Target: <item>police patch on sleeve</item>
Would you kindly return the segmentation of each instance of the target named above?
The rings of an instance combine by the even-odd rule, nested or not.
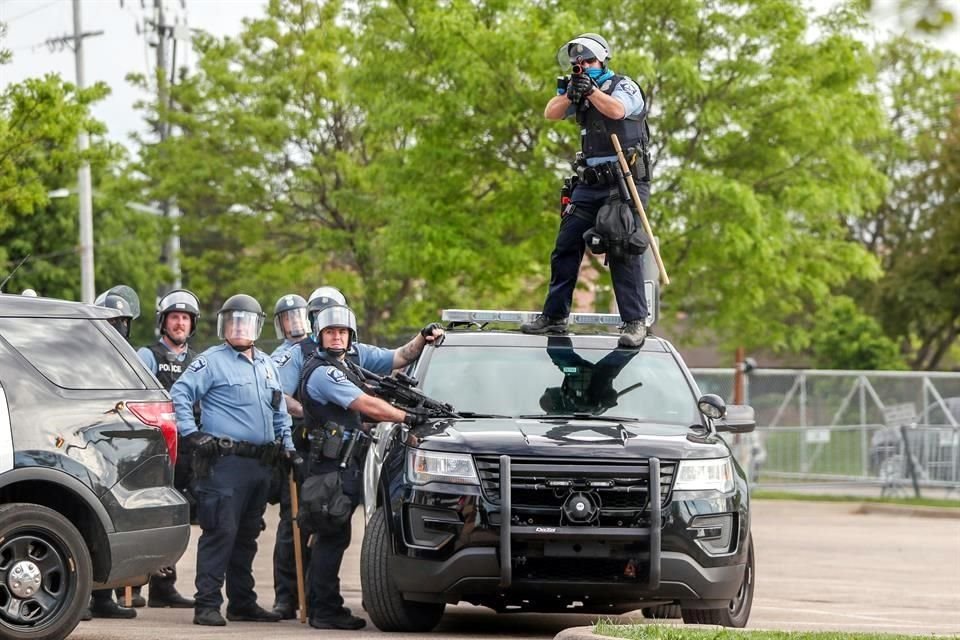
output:
[[[276,367],[280,368],[287,364],[292,358],[292,352],[288,351],[275,361]]]
[[[350,384],[344,372],[336,368],[332,367],[328,367],[327,375],[334,383],[341,384]]]
[[[205,368],[207,364],[206,360],[204,356],[200,356],[191,363],[188,368],[188,371],[194,372],[198,372]]]
[[[635,95],[639,92],[639,88],[634,82],[629,80],[624,80],[619,86],[623,91],[629,95]]]

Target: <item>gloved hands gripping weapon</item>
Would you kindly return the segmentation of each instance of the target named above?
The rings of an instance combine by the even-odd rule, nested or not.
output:
[[[365,369],[359,368],[364,377],[368,391],[372,394],[407,412],[409,420],[408,424],[415,423],[420,424],[427,419],[445,417],[459,417],[454,406],[430,398],[417,388],[417,380],[398,371],[394,377],[378,375]]]

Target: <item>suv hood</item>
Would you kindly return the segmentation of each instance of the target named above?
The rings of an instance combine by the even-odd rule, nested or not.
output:
[[[719,437],[692,431],[677,425],[627,421],[542,418],[520,418],[486,419],[462,418],[442,420],[410,430],[406,442],[408,446],[437,451],[493,455],[572,457],[633,458],[656,456],[665,459],[687,459],[723,457],[729,455],[729,449]]]

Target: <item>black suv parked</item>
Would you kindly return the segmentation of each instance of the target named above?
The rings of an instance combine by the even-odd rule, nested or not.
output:
[[[131,348],[107,321],[116,311],[71,302],[0,294],[0,637],[31,640],[64,638],[77,624],[93,586],[110,587],[144,582],[148,573],[172,564],[182,555],[189,538],[188,505],[172,487],[172,465],[178,441],[170,398]]]
[[[718,432],[745,432],[755,428],[752,408],[726,405],[718,396],[702,396],[681,357],[666,340],[650,336],[640,350],[618,349],[616,334],[537,336],[478,329],[450,331],[441,347],[427,349],[413,370],[425,394],[455,406],[462,418],[441,419],[417,428],[385,423],[379,425],[365,467],[367,523],[361,557],[363,600],[373,623],[384,631],[426,631],[438,624],[446,603],[465,601],[505,611],[618,613],[676,603],[685,621],[743,627],[748,620],[753,596],[754,564],[747,479]]]

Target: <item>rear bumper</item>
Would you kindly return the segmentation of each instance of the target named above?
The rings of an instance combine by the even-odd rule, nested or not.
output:
[[[171,527],[146,529],[137,531],[114,533],[107,535],[112,563],[108,580],[95,586],[103,588],[146,582],[147,576],[163,567],[174,565],[179,560],[186,548],[190,537],[190,524],[185,524]]]

